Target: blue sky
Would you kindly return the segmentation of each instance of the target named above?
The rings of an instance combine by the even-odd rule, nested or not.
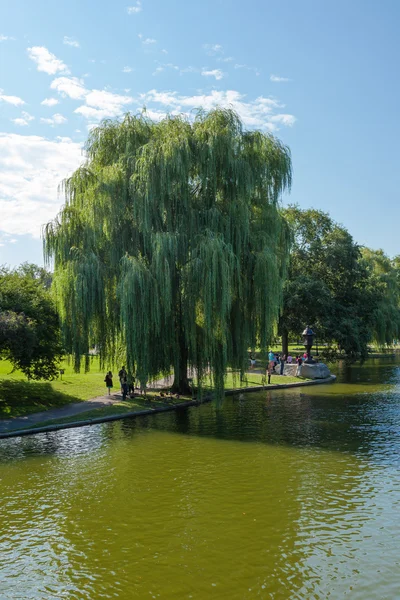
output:
[[[51,2],[14,0],[2,5],[0,25],[0,263],[17,264],[25,260],[42,263],[40,232],[42,224],[55,216],[62,202],[57,191],[58,183],[83,161],[82,145],[90,128],[104,117],[117,117],[129,110],[136,112],[145,105],[150,115],[159,118],[169,112],[190,112],[198,106],[233,105],[248,126],[273,132],[291,147],[294,171],[293,192],[283,200],[325,210],[349,229],[358,243],[384,249],[390,256],[400,253],[397,230],[400,217],[397,195],[400,188],[398,107],[400,86],[398,72],[400,43],[397,28],[400,6],[395,0],[312,1],[308,0],[250,1],[204,0],[200,3],[180,0],[103,1],[75,0]]]

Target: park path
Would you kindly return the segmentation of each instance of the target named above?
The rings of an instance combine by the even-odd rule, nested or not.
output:
[[[121,401],[122,397],[121,394],[113,394],[110,396],[101,396],[80,402],[68,404],[60,408],[56,408],[9,419],[4,419],[0,420],[0,433],[31,427],[43,422],[75,416],[94,409],[107,407]]]
[[[56,408],[30,414],[20,417],[16,417],[8,419],[0,419],[0,434],[36,426],[39,423],[55,420],[59,420],[79,415],[86,412],[99,408],[103,408],[122,401],[122,394],[118,392],[110,396],[106,395],[93,398],[85,401],[68,404],[60,408]],[[161,379],[150,383],[148,390],[154,390],[170,387],[172,383],[172,376],[170,377]],[[249,373],[260,373],[261,371],[255,369]],[[192,378],[195,373],[188,373]]]
[[[76,416],[95,409],[111,406],[122,401],[122,394],[118,392],[110,396],[106,395],[97,397],[84,401],[69,404],[62,407],[30,414],[25,416],[8,419],[0,419],[0,434],[7,434],[12,432],[32,428],[41,423],[60,420],[70,417]],[[273,384],[268,386],[268,390],[279,389],[329,383],[335,380],[335,375],[327,379],[283,384]],[[152,383],[148,390],[157,390],[171,385],[171,378],[164,378]],[[242,388],[237,390],[237,392],[255,391],[263,389],[261,385],[257,383],[256,387]],[[248,371],[248,374],[261,373],[263,370],[256,369]],[[235,392],[235,390],[226,390],[227,394]],[[141,409],[132,412],[141,412]],[[176,406],[180,406],[177,402]]]

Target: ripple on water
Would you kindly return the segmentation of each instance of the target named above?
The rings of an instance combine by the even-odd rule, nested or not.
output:
[[[400,501],[398,368],[395,364],[383,370],[391,388],[377,391],[379,370],[373,370],[370,393],[360,393],[361,385],[310,389],[310,393],[289,392],[252,394],[243,401],[229,398],[219,410],[211,405],[169,414],[0,442],[0,550],[1,600],[17,599],[178,598],[208,599],[295,598],[376,600],[397,598],[399,563],[397,545],[399,535],[398,514]]]

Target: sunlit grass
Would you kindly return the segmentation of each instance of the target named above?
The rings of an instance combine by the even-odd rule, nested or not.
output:
[[[51,409],[105,395],[107,391],[104,381],[105,372],[100,370],[98,358],[94,357],[91,361],[91,367],[88,373],[75,373],[72,366],[67,360],[61,366],[65,373],[55,381],[45,382],[27,381],[26,377],[20,371],[12,372],[12,365],[6,361],[0,361],[0,418],[6,418],[22,416]],[[266,383],[263,373],[250,371],[245,379],[240,381],[239,374],[228,373],[225,384],[226,389],[242,389],[249,387],[261,386]],[[112,406],[90,411],[89,407],[83,418],[87,417],[89,411],[97,416],[126,412],[142,409],[145,404],[144,400],[135,399],[121,403],[117,403]],[[298,378],[286,376],[272,375],[271,380],[272,385],[299,382]],[[118,367],[114,367],[114,391],[118,391]],[[210,379],[204,383],[206,391],[212,391]],[[152,405],[165,400],[155,398],[153,393]],[[147,395],[151,397],[151,393]]]

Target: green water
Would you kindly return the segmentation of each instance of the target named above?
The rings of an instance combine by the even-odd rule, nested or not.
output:
[[[399,535],[400,495],[400,362],[387,359],[372,361],[361,368],[341,369],[336,385],[256,394],[226,400],[221,410],[209,405],[174,413],[35,436],[0,441],[0,600],[75,599],[238,599],[395,599],[400,597]]]

